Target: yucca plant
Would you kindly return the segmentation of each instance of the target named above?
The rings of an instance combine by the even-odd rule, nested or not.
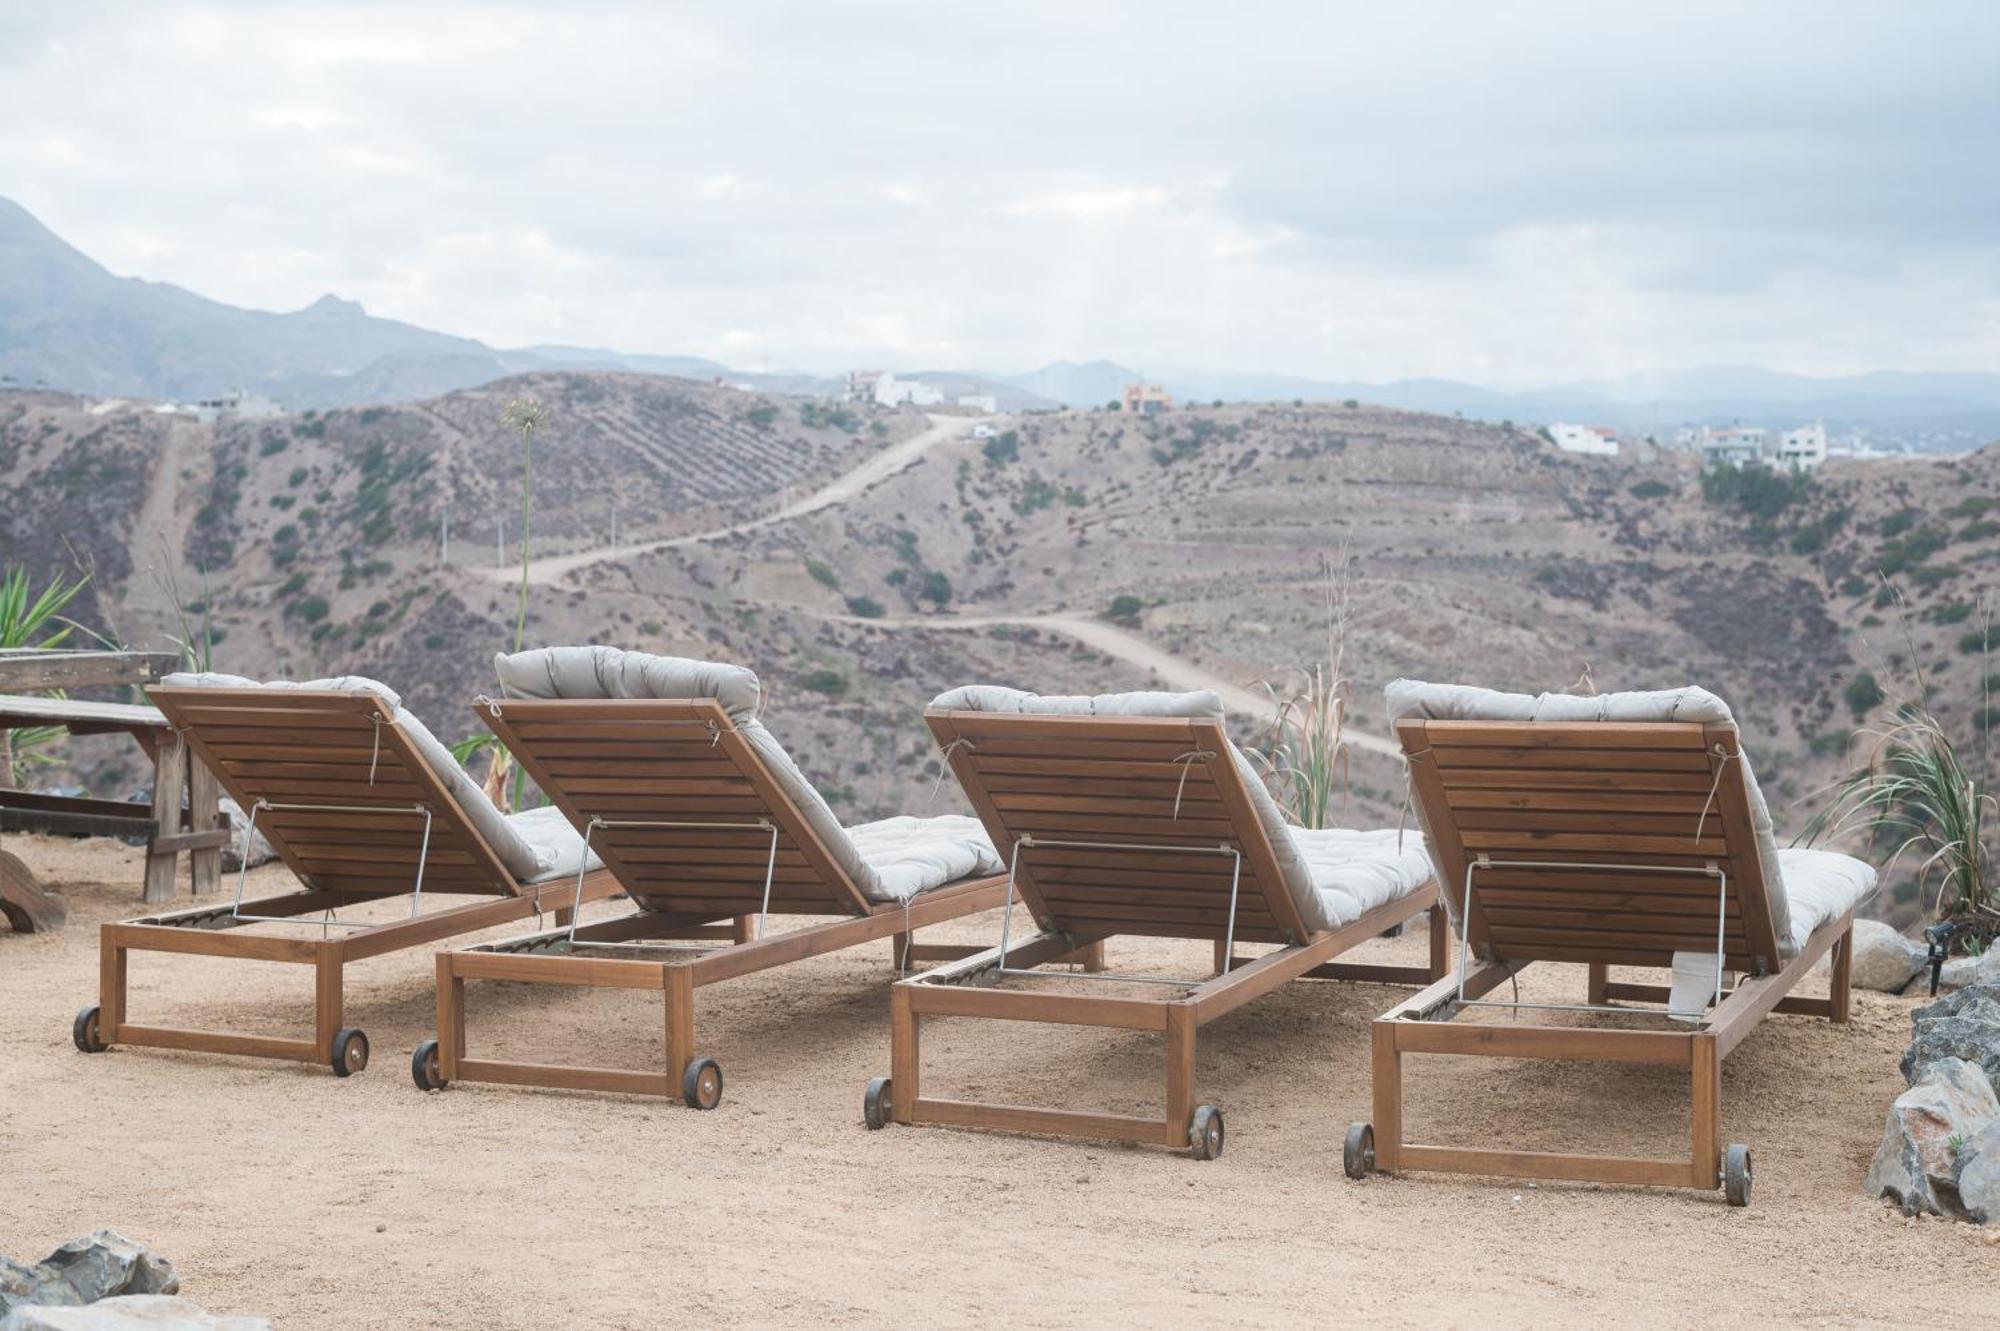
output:
[[[1916,695],[1895,707],[1893,724],[1881,729],[1866,728],[1855,733],[1867,741],[1866,758],[1827,789],[1833,798],[1806,823],[1807,842],[1864,831],[1874,843],[1891,847],[1884,875],[1908,852],[1922,853],[1916,872],[1919,892],[1933,918],[1979,921],[1987,933],[2000,924],[2000,903],[1986,877],[1985,820],[2000,810],[2000,802],[1923,701],[1931,692],[1910,627],[1907,603],[1899,588],[1884,578],[1914,662]],[[1991,640],[1989,617],[1981,604],[1981,645]],[[1981,670],[1987,682],[1982,722],[1991,715],[1990,674]],[[1992,771],[1983,740],[1977,768]]]
[[[1865,831],[1874,841],[1893,843],[1889,865],[1913,850],[1924,856],[1916,868],[1919,886],[1934,917],[1990,917],[2000,922],[2000,907],[1985,876],[1984,823],[2000,806],[1981,778],[1972,772],[1936,718],[1918,704],[1905,704],[1896,724],[1886,729],[1859,732],[1871,740],[1866,760],[1833,784],[1831,802],[1807,823],[1806,840],[1812,841],[1850,831]]]
[[[1276,709],[1272,725],[1253,751],[1274,798],[1298,826],[1315,829],[1326,827],[1336,790],[1344,796],[1349,786],[1349,749],[1343,731],[1353,683],[1344,673],[1344,650],[1351,622],[1352,598],[1351,571],[1345,547],[1336,560],[1324,560],[1322,569],[1327,619],[1326,659],[1302,670],[1303,687],[1283,696],[1267,681],[1261,685]]]
[[[72,581],[56,573],[38,593],[32,590],[27,568],[15,568],[0,576],[0,649],[50,649],[60,646],[77,626],[61,614],[89,582],[88,574]],[[62,734],[60,727],[29,727],[0,732],[0,781],[16,786],[24,779],[27,766],[45,759],[42,750]]]

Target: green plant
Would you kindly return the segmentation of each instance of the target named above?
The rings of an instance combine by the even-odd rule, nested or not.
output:
[[[1352,682],[1344,673],[1344,649],[1351,622],[1352,576],[1345,548],[1337,561],[1327,560],[1323,565],[1327,621],[1327,657],[1303,671],[1303,686],[1283,697],[1267,681],[1261,685],[1275,707],[1273,722],[1254,752],[1273,796],[1290,817],[1303,828],[1325,828],[1334,790],[1347,791],[1349,784],[1349,749],[1344,733],[1345,716],[1351,698]]]
[[[1144,603],[1139,597],[1129,594],[1122,594],[1113,598],[1108,609],[1108,617],[1115,620],[1132,620],[1140,614],[1144,607]]]
[[[801,685],[808,690],[830,697],[844,696],[849,688],[848,677],[836,670],[821,668],[809,672],[801,678]]]
[[[830,589],[837,589],[839,585],[838,575],[830,565],[821,560],[809,558],[805,562],[806,570],[814,579]]]
[[[1804,835],[1808,842],[1854,830],[1865,831],[1874,841],[1893,843],[1888,866],[1913,849],[1924,854],[1915,871],[1919,892],[1930,899],[1932,914],[1941,917],[1983,917],[1988,923],[2000,924],[2000,909],[1986,877],[1985,822],[1997,810],[1994,796],[1923,701],[1931,690],[1918,666],[1915,697],[1895,708],[1896,723],[1880,731],[1860,731],[1874,738],[1866,759],[1829,787],[1832,799],[1809,820]],[[1897,592],[1906,641],[1910,640],[1907,607]],[[1984,701],[1991,712],[1990,688]],[[1980,768],[1989,766],[1983,753]]]
[[[71,581],[56,573],[39,592],[32,591],[27,569],[19,566],[0,576],[0,648],[42,650],[57,648],[78,626],[61,614],[90,581],[88,574]],[[63,733],[58,727],[25,727],[10,731],[0,731],[0,781],[12,786],[22,780],[27,766],[42,759],[41,751]]]
[[[1647,500],[1665,497],[1672,493],[1672,487],[1660,480],[1649,479],[1637,483],[1629,487],[1629,493],[1637,498]]]
[[[847,598],[845,604],[849,613],[859,618],[872,619],[882,618],[886,610],[879,601],[865,595]]]
[[[1873,673],[1864,669],[1857,673],[1844,688],[1843,697],[1856,717],[1862,717],[1881,703],[1886,695]]]

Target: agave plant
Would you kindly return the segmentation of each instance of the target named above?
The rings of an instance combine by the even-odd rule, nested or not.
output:
[[[2000,806],[1981,778],[1973,773],[1937,719],[1918,704],[1904,704],[1895,726],[1861,733],[1872,739],[1866,760],[1830,787],[1834,798],[1808,822],[1805,835],[1809,842],[1851,831],[1866,831],[1873,840],[1894,842],[1890,865],[1913,850],[1924,855],[1915,872],[1934,917],[1984,917],[2000,922],[2000,907],[1985,876],[1984,823]]]
[[[57,573],[38,594],[32,590],[27,569],[17,567],[0,576],[0,649],[48,649],[60,646],[77,627],[61,613],[88,584],[88,575],[70,581]],[[43,760],[42,750],[63,732],[55,727],[30,727],[0,732],[0,782],[14,786],[24,779],[26,766]]]

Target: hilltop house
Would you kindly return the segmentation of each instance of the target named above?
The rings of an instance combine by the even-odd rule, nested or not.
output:
[[[1161,384],[1126,384],[1122,394],[1122,409],[1126,414],[1150,415],[1165,411],[1172,407],[1174,401]]]
[[[1560,423],[1553,423],[1547,427],[1550,438],[1561,451],[1592,456],[1617,456],[1620,446],[1616,432],[1608,427]]]
[[[1815,469],[1824,463],[1828,456],[1828,441],[1823,423],[1816,423],[1784,431],[1777,436],[1776,457],[1778,463],[1796,470],[1807,471]]]
[[[206,423],[222,418],[245,419],[266,419],[282,415],[285,409],[277,401],[239,387],[231,393],[217,398],[199,400],[193,404],[194,414],[199,421]]]
[[[1826,462],[1829,452],[1827,436],[1822,421],[1772,434],[1764,428],[1736,426],[1717,429],[1702,427],[1690,440],[1701,450],[1704,469],[1709,470],[1725,465],[1739,466],[1768,463],[1800,471],[1814,470]]]

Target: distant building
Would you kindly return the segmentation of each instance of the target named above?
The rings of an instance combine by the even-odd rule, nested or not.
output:
[[[1768,431],[1760,427],[1729,427],[1717,430],[1704,429],[1698,443],[1702,454],[1704,470],[1726,465],[1741,466],[1762,463]]]
[[[991,425],[981,424],[973,426],[972,437],[976,439],[985,439],[994,437],[997,432]]]
[[[943,393],[932,385],[919,381],[898,379],[893,373],[884,371],[875,378],[873,388],[873,400],[879,405],[892,407],[905,404],[921,407],[941,404],[944,399]]]
[[[866,402],[874,399],[876,385],[885,372],[877,370],[852,370],[846,375],[845,399],[854,402]]]
[[[278,402],[258,394],[239,388],[222,397],[197,401],[194,405],[194,413],[201,422],[210,422],[221,418],[244,419],[264,419],[283,415],[284,409]]]
[[[1163,386],[1155,384],[1136,384],[1126,384],[1122,394],[1122,409],[1126,414],[1149,415],[1165,411],[1172,407],[1173,401]]]
[[[1822,422],[1783,431],[1777,437],[1775,455],[1777,463],[1801,471],[1808,471],[1818,468],[1826,461],[1829,453],[1827,436]]]
[[[1616,433],[1607,427],[1596,427],[1578,424],[1555,423],[1548,426],[1549,435],[1558,448],[1566,452],[1595,456],[1617,456],[1620,445]]]
[[[956,397],[956,405],[986,414],[996,414],[998,410],[997,397],[991,394],[963,394]]]

